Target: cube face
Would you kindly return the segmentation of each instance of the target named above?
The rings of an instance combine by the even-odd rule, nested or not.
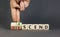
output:
[[[21,30],[21,27],[19,26],[11,26],[11,30]]]
[[[11,22],[11,30],[16,30],[17,28],[16,24],[18,23],[15,22]]]
[[[21,27],[19,26],[17,26],[17,30],[21,30]]]
[[[17,30],[21,30],[21,22],[17,22]]]
[[[18,25],[17,29],[20,30],[20,27]]]
[[[21,24],[23,23],[17,22],[11,22],[11,30],[21,30]]]
[[[11,30],[16,30],[18,28],[15,26],[11,26]]]

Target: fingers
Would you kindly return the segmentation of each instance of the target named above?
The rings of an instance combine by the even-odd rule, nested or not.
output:
[[[20,22],[20,13],[19,9],[15,10],[17,9],[13,9],[11,10],[12,20],[15,22]]]
[[[30,2],[30,0],[29,0],[25,0],[23,1]]]
[[[24,0],[24,5],[26,9],[29,5],[29,2],[25,1]]]
[[[20,9],[21,11],[25,10],[24,2],[22,0],[20,3]]]
[[[17,20],[16,13],[16,9],[11,9],[12,20],[15,22],[17,21],[16,18]]]
[[[15,22],[21,21],[19,20],[20,18],[19,19],[20,15],[19,17],[20,10],[19,12],[16,8],[20,8],[20,7],[15,0],[11,0],[10,2],[11,10],[12,20]]]
[[[26,8],[29,6],[30,0],[24,0],[24,4]]]
[[[20,12],[18,8],[16,13],[17,21],[18,22],[20,22]]]
[[[13,8],[19,8],[21,11],[24,11],[29,5],[30,2],[29,0],[24,0],[24,1],[23,0],[20,0],[20,4],[18,4],[19,3],[19,0],[18,1],[17,0],[15,1],[15,0],[13,0],[10,4],[11,4],[11,7],[13,7]],[[17,2],[16,2],[17,1]]]
[[[17,3],[21,1],[19,0],[15,0]]]
[[[28,0],[21,1],[23,0],[21,0],[20,5],[20,10],[23,11],[29,6],[30,1]]]
[[[24,11],[29,5],[30,1],[28,0],[20,0],[20,4],[18,0],[17,3],[15,0],[11,0],[10,2],[11,10],[12,20],[15,22],[20,22],[20,11]]]
[[[15,0],[11,1],[10,0],[10,4],[12,8],[20,8],[20,7]]]
[[[13,7],[16,8],[20,8],[20,7],[17,3],[13,3]]]

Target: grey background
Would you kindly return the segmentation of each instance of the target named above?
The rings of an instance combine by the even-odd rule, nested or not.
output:
[[[0,36],[3,37],[60,37],[59,33],[60,35],[60,0],[31,0],[30,6],[25,10],[26,11],[21,12],[21,22],[24,23],[33,23],[31,24],[35,23],[39,23],[38,24],[42,23],[46,23],[50,24],[50,29],[52,30],[46,31],[36,31],[38,32],[34,31],[24,31],[10,30],[6,28],[9,28],[9,25],[11,21],[10,8],[9,4],[9,0],[1,0],[0,3]]]

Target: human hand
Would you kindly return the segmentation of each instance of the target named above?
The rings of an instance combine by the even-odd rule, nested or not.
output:
[[[10,0],[10,4],[11,10],[12,20],[15,22],[20,22],[20,12],[23,11],[29,6],[30,0]]]

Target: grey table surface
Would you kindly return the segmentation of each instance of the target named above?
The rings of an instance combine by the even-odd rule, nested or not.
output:
[[[19,30],[15,30],[5,29],[0,27],[0,37],[60,37],[60,29],[53,30],[45,31],[31,31],[25,30],[27,31]]]

